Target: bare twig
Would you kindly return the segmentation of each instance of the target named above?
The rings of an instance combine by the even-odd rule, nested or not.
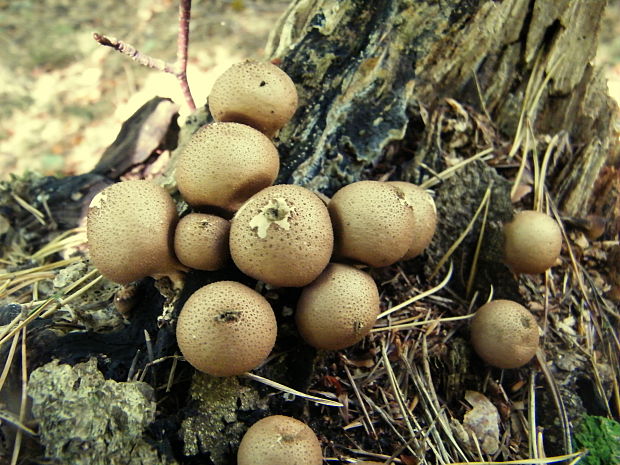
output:
[[[176,76],[179,81],[180,85],[186,101],[191,111],[196,109],[195,103],[190,90],[187,79],[186,72],[188,57],[189,33],[189,25],[191,14],[191,0],[181,0],[179,8],[179,27],[177,40]]]
[[[93,38],[102,45],[110,47],[127,56],[133,60],[146,67],[173,74],[178,80],[187,104],[191,111],[197,109],[189,87],[186,74],[189,38],[189,23],[191,15],[191,0],[180,0],[179,7],[179,23],[177,39],[177,55],[175,63],[170,63],[163,60],[154,58],[141,52],[132,45],[112,37],[97,33],[93,33]]]

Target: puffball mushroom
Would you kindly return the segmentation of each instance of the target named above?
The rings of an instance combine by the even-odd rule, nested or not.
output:
[[[407,252],[402,258],[404,261],[415,257],[421,254],[431,242],[436,229],[437,221],[437,212],[434,200],[428,192],[419,186],[408,182],[398,181],[391,181],[387,183],[403,191],[405,202],[412,208],[414,220],[414,226],[412,232],[412,241]]]
[[[471,326],[471,342],[477,354],[490,365],[501,368],[518,368],[529,362],[535,354],[538,347],[539,337],[538,325],[533,315],[523,306],[513,301],[507,300],[494,300],[480,307],[473,318]]]
[[[209,109],[216,121],[231,121],[250,125],[270,138],[291,119],[297,108],[298,102],[297,92],[293,82],[287,74],[274,64],[267,62],[247,61],[233,65],[215,81],[208,99]]]
[[[277,329],[275,315],[270,305],[265,298],[252,289],[240,283],[232,281],[221,281],[204,286],[191,295],[182,308],[177,323],[176,334],[179,347],[186,360],[199,371],[216,376],[229,376],[238,375],[257,367],[270,353],[275,343]]]
[[[108,279],[121,284],[126,284],[147,276],[157,277],[170,276],[175,282],[179,272],[187,270],[176,258],[172,247],[173,234],[178,218],[175,203],[166,190],[153,182],[144,180],[131,180],[117,183],[107,187],[97,194],[91,201],[87,216],[87,238],[90,256],[95,267]]]
[[[190,213],[182,218],[177,225],[174,236],[174,249],[177,257],[181,263],[193,269],[214,271],[224,267],[230,255],[228,246],[230,226],[229,221],[215,215],[196,213]]]
[[[381,267],[390,265],[404,257],[412,243],[412,231],[415,225],[413,210],[406,202],[404,193],[396,187],[385,182],[371,181],[358,181],[345,186],[338,190],[329,202],[328,208],[334,229],[335,241],[335,251],[337,255],[364,263],[373,267]]]
[[[366,336],[374,324],[379,313],[380,303],[378,289],[373,279],[368,273],[345,264],[330,263],[316,280],[304,288],[298,301],[295,317],[298,330],[305,341],[317,349],[339,350],[355,344]]]
[[[273,415],[262,419],[251,426],[244,435],[240,443],[237,456],[237,465],[321,465],[323,461],[321,448],[318,438],[311,428],[304,423],[291,417],[280,415]]]
[[[177,163],[175,176],[179,190],[186,201],[194,207],[211,206],[222,208],[234,212],[249,198],[257,192],[273,183],[279,171],[279,156],[277,150],[271,141],[259,131],[243,124],[228,122],[205,125],[194,133],[180,153]]]
[[[231,221],[230,242],[230,250],[232,258],[237,267],[245,274],[274,286],[291,287],[298,287],[306,285],[315,280],[328,264],[333,250],[333,233],[329,215],[324,203],[312,191],[297,185],[288,184],[272,186],[264,189],[249,199],[235,215]]]
[[[535,211],[525,210],[515,214],[511,222],[504,225],[504,256],[505,262],[515,273],[542,273],[552,266],[560,255],[562,243],[562,234],[557,222],[547,214]]]

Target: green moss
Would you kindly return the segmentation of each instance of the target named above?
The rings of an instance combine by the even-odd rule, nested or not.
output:
[[[581,463],[588,465],[617,465],[620,461],[620,423],[604,417],[592,416],[586,416],[574,436],[575,442],[580,449],[588,449],[589,453]]]

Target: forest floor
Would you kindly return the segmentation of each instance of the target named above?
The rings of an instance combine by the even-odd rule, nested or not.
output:
[[[386,460],[393,451],[397,463],[414,464],[419,445],[402,437],[419,436],[418,417],[425,428],[419,447],[437,447],[436,456],[449,456],[442,448],[444,435],[467,446],[464,453],[453,456],[455,460],[474,457],[515,458],[527,455],[536,459],[533,463],[545,463],[544,453],[570,449],[570,438],[559,438],[568,429],[556,423],[573,407],[568,386],[583,385],[594,405],[587,409],[606,416],[612,404],[597,405],[599,391],[607,392],[615,373],[608,365],[596,362],[601,353],[592,349],[570,352],[577,337],[599,335],[598,320],[590,321],[582,312],[579,321],[560,310],[568,297],[578,309],[586,308],[582,282],[570,281],[582,263],[589,280],[585,285],[598,298],[605,287],[607,252],[579,230],[566,232],[572,253],[549,275],[521,279],[520,293],[536,316],[549,322],[545,348],[561,361],[556,364],[563,379],[554,381],[540,351],[535,362],[544,376],[523,376],[523,372],[502,372],[500,384],[478,359],[473,368],[468,365],[472,353],[456,322],[440,319],[456,308],[462,320],[471,309],[448,295],[431,295],[414,310],[408,309],[397,315],[412,325],[404,335],[391,331],[385,318],[364,344],[354,350],[320,355],[324,372],[313,374],[313,393],[347,405],[336,413],[320,406],[309,406],[312,428],[321,434],[326,453],[335,462],[338,458]],[[173,0],[142,0],[137,2],[101,0],[0,1],[0,80],[0,180],[29,170],[52,175],[72,175],[90,171],[115,138],[123,122],[153,96],[164,96],[183,103],[174,77],[140,67],[118,53],[94,43],[93,31],[120,38],[150,55],[172,61],[176,53],[177,2]],[[214,79],[231,64],[247,58],[260,58],[270,30],[289,2],[273,0],[194,2],[188,77],[197,105],[204,105]],[[386,306],[394,306],[427,288],[419,261],[378,271],[372,275],[381,286]],[[608,77],[610,94],[620,102],[620,2],[611,2],[605,19],[598,60]],[[24,298],[46,292],[23,279],[7,289]],[[67,235],[41,249],[49,257],[69,244],[71,237]],[[470,439],[460,420],[492,443],[486,445]],[[536,423],[554,426],[543,432],[552,447],[546,452]],[[615,322],[618,314],[602,305],[599,314]],[[474,385],[494,401],[475,391],[464,392],[464,387]],[[419,394],[411,397],[400,391],[402,385]],[[186,365],[178,378],[190,377]],[[356,410],[356,405],[368,406],[369,412]],[[268,376],[270,367],[261,367],[260,373]],[[383,453],[372,455],[377,443]],[[595,371],[583,370],[591,361]],[[564,402],[559,409],[558,398],[565,395]],[[181,124],[188,111],[181,109]],[[281,399],[282,409],[291,408]],[[76,258],[75,267],[84,264]]]
[[[184,103],[174,76],[139,66],[124,56],[95,42],[91,35],[96,32],[119,38],[153,57],[174,61],[176,50],[177,16],[178,2],[173,0],[144,0],[136,2],[107,0],[53,0],[44,2],[30,1],[0,1],[0,154],[0,179],[6,179],[10,173],[22,173],[28,169],[43,174],[81,174],[93,168],[106,148],[111,144],[124,121],[153,96],[169,97],[178,103]],[[204,105],[214,79],[232,64],[247,58],[261,59],[270,29],[289,3],[281,0],[233,1],[218,0],[206,2],[194,2],[191,21],[188,78],[197,105]],[[181,121],[188,111],[181,109]]]

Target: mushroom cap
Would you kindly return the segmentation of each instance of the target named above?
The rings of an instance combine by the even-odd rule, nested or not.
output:
[[[177,210],[174,201],[165,189],[151,181],[143,180],[131,180],[117,183],[107,187],[97,194],[91,201],[87,216],[87,238],[91,260],[100,273],[110,280],[124,285],[147,276],[166,275],[184,269],[175,257],[172,244],[173,232],[178,220]]]
[[[401,259],[408,251],[412,242],[412,231],[415,225],[412,208],[406,203],[403,192],[394,186],[387,183],[375,181],[359,181],[345,186],[336,192],[330,201],[328,207],[334,229],[336,254],[342,257],[352,259],[374,267],[388,266]]]
[[[174,248],[176,256],[182,264],[194,269],[214,271],[223,267],[230,257],[228,244],[229,240],[230,222],[220,217],[214,215],[198,213],[190,213],[182,218],[177,225],[174,236]]]
[[[259,420],[247,430],[240,443],[237,456],[237,465],[321,465],[323,461],[321,448],[318,438],[311,428],[304,423],[291,417],[280,415],[273,415]]]
[[[290,77],[273,63],[252,61],[248,60],[234,65],[227,70],[215,81],[208,99],[209,109],[216,121],[232,121],[249,125],[271,137],[291,119],[297,108],[298,102],[297,92],[294,84]]]
[[[232,258],[238,268],[247,275],[275,286],[294,287],[304,286],[314,280],[328,264],[333,250],[333,233],[329,215],[324,203],[312,191],[297,185],[288,184],[272,186],[264,189],[248,200],[231,220],[230,249]]]
[[[562,236],[560,228],[555,220],[545,213],[529,210],[525,210],[515,214],[511,222],[504,225],[504,256],[505,262],[515,273],[542,273],[552,266],[560,255],[562,243]]]
[[[184,199],[192,206],[215,206],[234,212],[252,195],[273,183],[279,171],[279,158],[277,150],[271,141],[260,132],[244,124],[225,122],[205,125],[195,133],[183,148],[178,158],[175,175],[178,187]]]
[[[177,323],[176,334],[179,347],[186,360],[198,370],[216,376],[229,376],[238,375],[257,367],[270,353],[275,343],[277,329],[275,316],[271,306],[264,297],[252,289],[240,283],[232,281],[221,281],[204,286],[191,295],[182,308]]]
[[[535,354],[538,347],[539,333],[537,322],[533,315],[523,306],[513,301],[507,300],[494,300],[480,307],[473,318],[471,326],[471,338],[472,344],[477,354],[490,365],[501,368],[518,368],[528,363]]]
[[[437,226],[437,212],[435,203],[432,197],[426,190],[421,187],[411,183],[402,181],[390,181],[389,184],[398,188],[403,192],[406,203],[412,208],[414,219],[414,226],[412,232],[412,241],[407,252],[402,259],[407,260],[420,255],[423,251],[431,242]]]
[[[298,330],[305,341],[314,347],[320,349],[336,350],[348,347],[356,343],[365,337],[373,326],[379,313],[380,303],[379,294],[376,284],[370,275],[349,265],[330,263],[316,280],[304,288],[298,301],[295,317]]]

